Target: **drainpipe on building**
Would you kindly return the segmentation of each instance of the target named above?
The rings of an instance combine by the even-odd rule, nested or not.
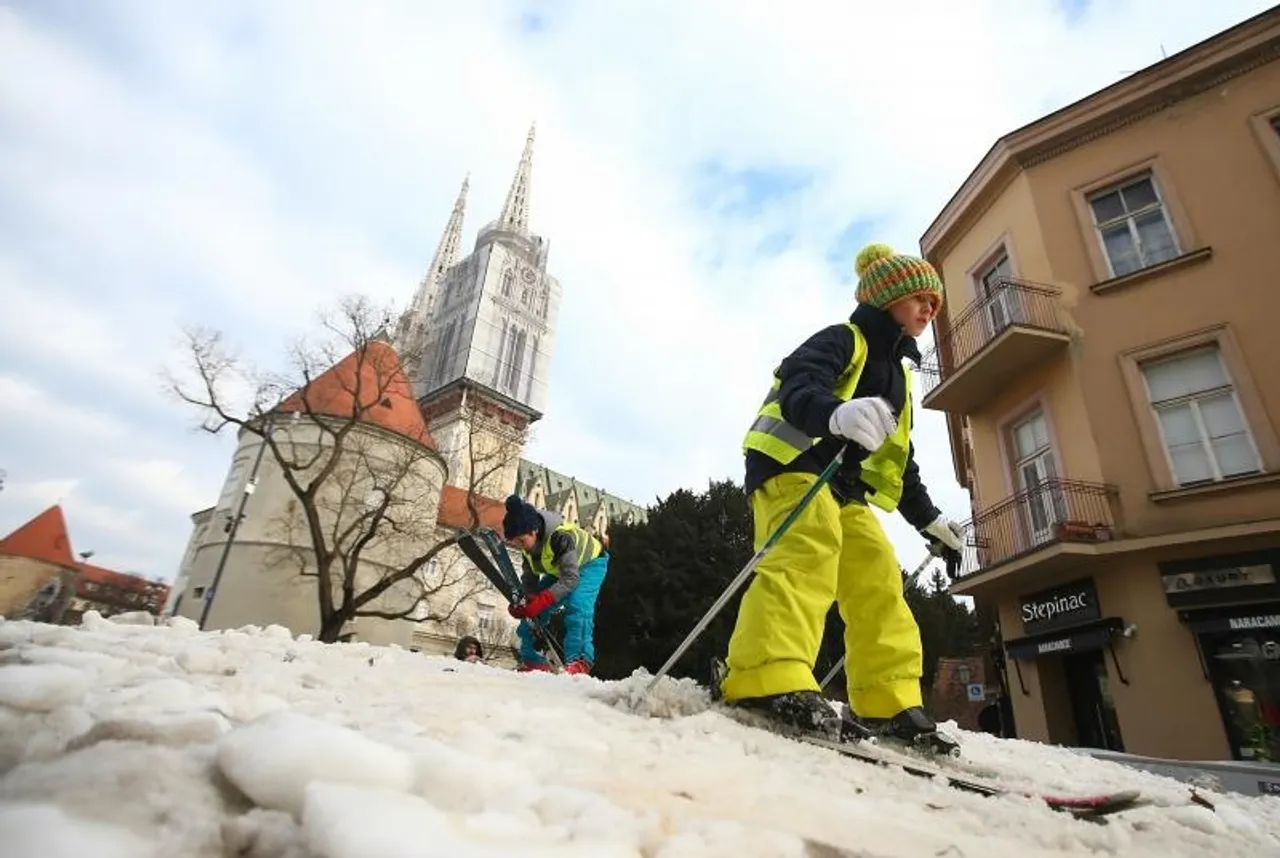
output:
[[[235,537],[240,524],[244,517],[244,511],[249,498],[254,492],[256,485],[256,477],[268,444],[268,439],[272,433],[271,416],[267,416],[265,432],[261,439],[260,447],[249,475],[234,517],[231,522],[227,539],[214,574],[213,581],[204,596],[199,623],[201,631],[205,628],[208,616]],[[299,415],[295,412],[295,418]]]

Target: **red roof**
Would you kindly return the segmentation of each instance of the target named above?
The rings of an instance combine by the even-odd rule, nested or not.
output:
[[[47,562],[75,570],[79,573],[77,581],[77,591],[81,590],[86,583],[96,583],[109,586],[123,591],[144,592],[150,588],[161,588],[166,597],[169,588],[168,584],[152,582],[141,576],[117,572],[106,568],[78,561],[73,558],[64,515],[59,505],[54,505],[26,523],[0,541],[0,555],[16,556]]]
[[[416,441],[432,449],[436,446],[413,394],[411,383],[405,375],[398,355],[391,345],[381,340],[373,340],[355,351],[285,400],[279,407],[280,411],[310,413],[350,420],[354,418]]]
[[[73,558],[65,520],[61,507],[55,504],[0,540],[0,554],[40,560],[63,566],[74,568],[77,564]]]
[[[468,491],[447,484],[442,490],[440,506],[437,519],[439,524],[450,527],[469,528],[472,524],[470,511],[468,507]],[[501,533],[503,518],[505,514],[505,502],[482,496],[476,495],[475,500],[480,519],[480,526],[493,529]]]
[[[153,582],[141,576],[118,572],[102,567],[86,563],[77,563],[80,574],[79,582],[82,586],[86,581],[109,586],[124,590],[144,590],[150,587],[161,587],[167,592],[169,585],[161,582]]]

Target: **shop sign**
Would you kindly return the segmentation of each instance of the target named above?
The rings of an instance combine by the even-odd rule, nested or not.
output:
[[[1232,631],[1242,631],[1280,627],[1280,615],[1272,614],[1270,615],[1263,615],[1232,617],[1228,619],[1228,628]]]
[[[1023,597],[1020,604],[1020,614],[1025,632],[1029,635],[1068,627],[1100,619],[1101,613],[1093,580],[1086,578],[1062,586]]]
[[[1166,574],[1162,576],[1165,594],[1173,594],[1277,583],[1272,564],[1262,564]]]

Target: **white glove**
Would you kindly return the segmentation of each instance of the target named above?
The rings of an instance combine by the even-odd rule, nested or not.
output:
[[[844,402],[832,412],[829,423],[831,433],[854,442],[869,452],[875,452],[897,428],[897,421],[888,402],[880,397],[863,397]]]
[[[963,548],[963,530],[960,525],[949,520],[944,516],[940,516],[923,529],[924,533],[935,538],[945,546],[953,551],[960,552]]]

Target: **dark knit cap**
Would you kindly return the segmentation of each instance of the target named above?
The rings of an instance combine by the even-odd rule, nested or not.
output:
[[[503,532],[504,538],[509,539],[522,534],[537,532],[541,525],[541,517],[536,508],[525,501],[516,494],[512,494],[505,500],[506,511],[503,521]]]

